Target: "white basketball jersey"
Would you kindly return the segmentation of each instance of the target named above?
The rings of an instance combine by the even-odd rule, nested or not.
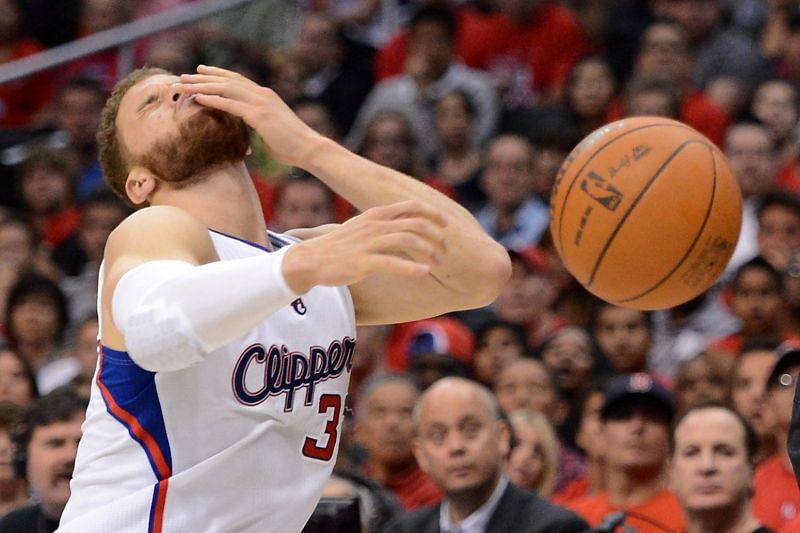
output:
[[[100,346],[98,364],[71,485],[72,495],[63,514],[59,533],[195,533],[199,532],[280,533],[300,531],[312,513],[334,465],[355,343],[354,307],[347,288],[316,287],[291,304],[279,310],[239,340],[212,352],[199,364],[174,372],[149,372],[136,365],[127,354]],[[270,252],[258,245],[216,232],[209,232],[221,261],[232,260]],[[290,237],[269,233],[275,248],[290,244]]]

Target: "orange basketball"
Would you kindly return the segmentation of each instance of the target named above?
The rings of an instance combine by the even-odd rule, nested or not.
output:
[[[737,243],[741,223],[742,203],[739,186],[720,150],[700,133],[680,122],[658,117],[635,117],[611,123],[590,134],[575,147],[560,168],[551,197],[551,233],[560,256],[571,274],[593,294],[615,305],[647,310],[672,307],[689,300],[712,285],[724,269]]]

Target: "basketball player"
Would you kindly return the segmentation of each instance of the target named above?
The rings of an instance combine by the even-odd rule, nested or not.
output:
[[[101,350],[71,488],[72,494],[61,521],[61,532],[299,532],[313,510],[335,461],[357,325],[406,321],[490,303],[509,275],[508,256],[461,207],[418,181],[356,156],[304,125],[273,92],[229,71],[200,66],[197,74],[178,77],[156,70],[138,70],[120,83],[107,103],[99,135],[105,174],[112,188],[141,209],[122,223],[109,237],[100,274],[99,305]],[[268,233],[243,159],[248,149],[246,124],[255,129],[274,158],[312,173],[364,213],[340,225],[299,232],[294,236]]]

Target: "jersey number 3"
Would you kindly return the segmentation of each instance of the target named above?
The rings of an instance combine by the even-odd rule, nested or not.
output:
[[[341,411],[342,403],[340,395],[332,394],[321,394],[319,404],[319,413],[327,413],[332,410],[332,412],[326,422],[324,433],[327,435],[327,441],[324,446],[318,446],[318,440],[310,437],[306,437],[304,443],[302,451],[305,456],[322,461],[329,461],[333,456],[338,436],[338,427]]]

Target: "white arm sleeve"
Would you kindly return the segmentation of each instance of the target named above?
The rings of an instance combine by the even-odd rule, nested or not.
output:
[[[250,258],[216,262],[198,266],[183,261],[165,260],[150,261],[136,267],[123,275],[115,288],[112,300],[112,315],[115,323],[124,336],[129,356],[142,368],[152,371],[177,370],[198,362],[210,352],[242,336],[278,309],[288,304],[298,297],[288,286],[282,274],[282,263],[287,247],[279,251]]]

